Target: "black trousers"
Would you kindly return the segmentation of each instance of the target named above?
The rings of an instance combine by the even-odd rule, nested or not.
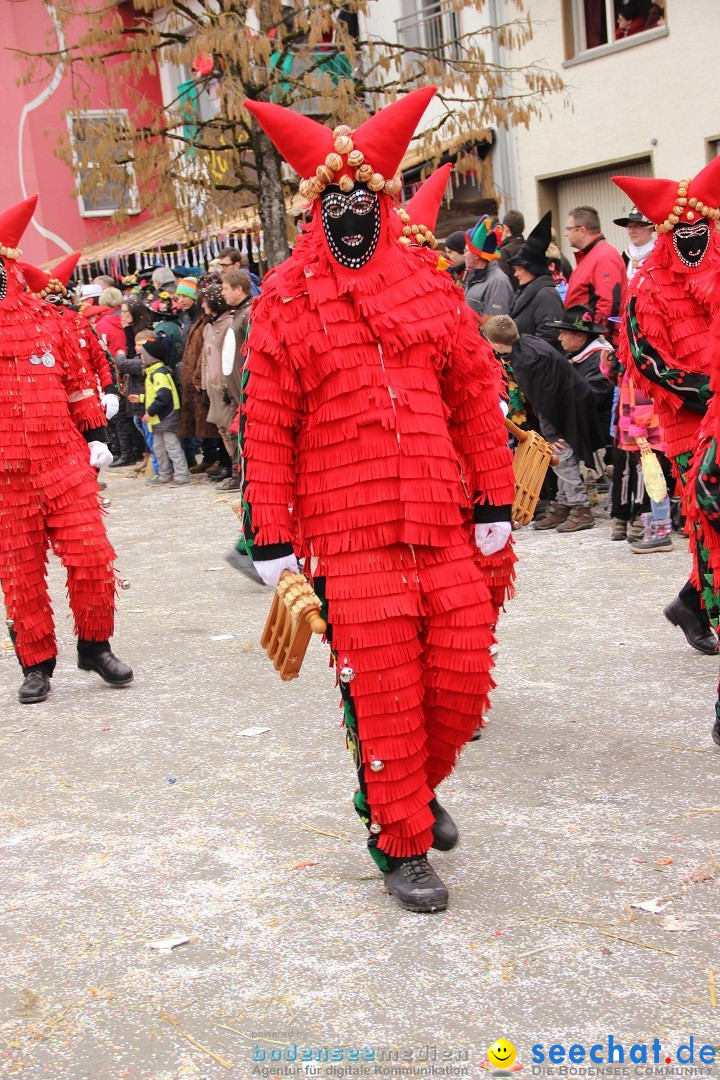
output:
[[[645,491],[642,479],[641,456],[639,451],[628,452],[613,446],[610,451],[610,460],[613,467],[611,494],[611,517],[628,523],[637,515],[650,510],[650,499]]]

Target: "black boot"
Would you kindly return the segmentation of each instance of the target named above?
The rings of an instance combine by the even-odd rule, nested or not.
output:
[[[39,703],[46,700],[51,688],[51,682],[49,674],[42,667],[26,669],[24,681],[18,692],[19,703],[26,704]]]
[[[459,840],[459,833],[457,827],[450,815],[436,798],[430,801],[429,806],[435,817],[435,823],[432,830],[433,834],[433,840],[432,847],[437,850],[446,851],[452,850],[457,844]]]
[[[681,628],[689,644],[698,651],[706,655],[716,655],[720,646],[716,635],[694,607],[684,602],[687,585],[671,604],[664,609],[664,615],[672,624]]]
[[[206,478],[212,482],[217,482],[227,480],[233,475],[230,467],[221,466],[215,473],[206,475]]]
[[[404,909],[420,913],[427,913],[446,910],[448,903],[448,889],[435,872],[427,860],[426,855],[417,855],[404,859],[392,859],[393,869],[383,872],[387,890]]]
[[[123,455],[113,461],[109,466],[109,468],[122,467],[128,467],[135,464],[135,458],[132,456]]]
[[[113,654],[108,641],[102,642],[78,641],[78,667],[82,670],[97,672],[108,684],[115,686],[124,686],[132,682],[134,677],[132,669]]]

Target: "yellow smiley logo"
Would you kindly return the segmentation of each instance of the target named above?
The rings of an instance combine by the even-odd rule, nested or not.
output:
[[[487,1056],[490,1063],[499,1068],[508,1068],[513,1064],[516,1058],[516,1051],[514,1045],[508,1041],[502,1038],[495,1041],[488,1049]]]

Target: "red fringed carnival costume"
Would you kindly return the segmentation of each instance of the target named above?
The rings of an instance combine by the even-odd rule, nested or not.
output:
[[[720,306],[720,234],[717,229],[720,213],[720,158],[716,158],[694,178],[678,182],[657,178],[615,177],[614,182],[625,191],[647,219],[657,224],[656,247],[631,282],[618,354],[634,383],[652,398],[665,436],[667,452],[687,497],[694,448],[711,395],[709,342],[711,324]],[[695,527],[689,531],[696,566],[692,577],[664,614],[683,629],[690,643],[703,652],[717,652],[717,642],[707,620],[717,627],[720,617],[720,607],[707,565],[707,549]]]
[[[22,273],[31,291],[37,296],[48,300],[68,325],[74,338],[77,359],[82,367],[93,370],[103,395],[117,396],[119,391],[117,373],[112,355],[103,345],[94,327],[77,311],[63,304],[69,282],[80,258],[82,252],[74,252],[55,265],[50,274],[26,263],[21,264]],[[115,415],[116,410],[106,418]]]
[[[387,872],[438,845],[438,823],[443,812],[434,795],[488,708],[493,631],[498,609],[511,585],[514,557],[509,539],[514,480],[501,409],[502,373],[459,289],[438,268],[435,254],[409,243],[416,233],[394,200],[401,183],[393,174],[434,89],[410,93],[351,132],[348,127],[331,130],[276,105],[245,103],[304,181],[300,191],[313,201],[313,218],[289,259],[266,276],[252,312],[247,350],[243,442],[246,505],[253,560],[267,582],[270,559],[279,573],[294,547],[326,603],[330,639],[343,695],[347,736],[361,782],[354,804],[369,830],[369,848],[379,867]],[[496,529],[502,551],[484,558],[474,546],[473,517],[484,535]]]
[[[91,655],[105,654],[113,631],[115,588],[114,553],[105,533],[98,499],[97,476],[90,463],[90,449],[105,441],[105,416],[98,398],[96,373],[77,360],[77,344],[55,309],[24,290],[19,276],[17,243],[31,218],[37,201],[35,196],[0,215],[0,575],[15,651],[25,674],[41,670],[49,678],[54,669],[56,649],[52,610],[45,577],[48,541],[65,566],[81,661]],[[38,696],[22,697],[21,701],[43,700]]]

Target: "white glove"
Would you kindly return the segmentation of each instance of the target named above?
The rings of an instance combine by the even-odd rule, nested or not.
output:
[[[98,441],[92,441],[88,443],[90,454],[90,465],[98,469],[110,464],[113,460],[113,456],[108,447],[105,443]]]
[[[113,393],[106,394],[101,394],[101,402],[105,411],[107,420],[110,421],[113,417],[117,415],[119,408],[119,399],[117,395]]]
[[[278,585],[280,577],[283,571],[288,570],[294,573],[299,573],[299,565],[296,556],[294,554],[275,559],[254,561],[254,567],[265,585],[275,588]]]
[[[507,543],[512,531],[512,523],[507,521],[498,521],[494,522],[480,523],[475,524],[475,536],[476,544],[483,555],[489,556],[503,549]]]

